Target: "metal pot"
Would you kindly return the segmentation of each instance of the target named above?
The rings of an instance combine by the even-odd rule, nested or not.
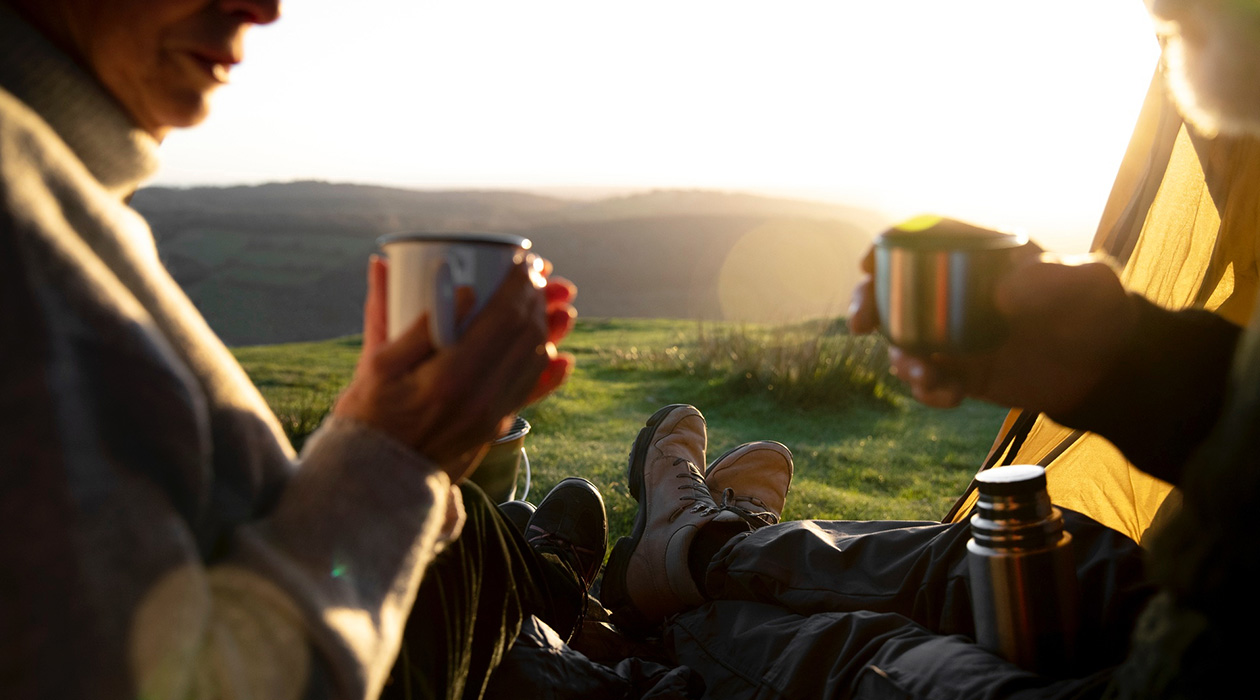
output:
[[[519,472],[523,465],[525,472],[524,492],[518,497],[522,500],[527,498],[530,486],[530,477],[528,457],[524,448],[524,441],[531,428],[530,424],[524,418],[517,416],[509,429],[494,441],[479,465],[469,479],[480,487],[494,503],[502,503],[515,499]]]
[[[994,306],[994,289],[999,278],[1028,244],[1026,237],[982,228],[940,217],[918,217],[882,233],[875,242],[875,281],[876,303],[883,332],[893,344],[915,354],[980,352],[991,349],[1002,341],[1006,325]]]

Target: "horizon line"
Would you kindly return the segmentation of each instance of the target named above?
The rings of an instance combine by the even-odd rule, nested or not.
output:
[[[691,185],[544,185],[418,184],[355,180],[351,179],[341,180],[316,177],[299,177],[290,179],[258,180],[247,180],[236,182],[166,182],[158,180],[146,184],[139,189],[163,189],[178,190],[246,188],[272,185],[321,184],[342,186],[375,187],[408,191],[436,193],[443,192],[505,192],[535,194],[565,199],[594,201],[663,192],[689,192],[766,198],[853,208],[888,217],[886,212],[878,206],[855,203],[851,200],[819,193],[809,188],[737,187]]]

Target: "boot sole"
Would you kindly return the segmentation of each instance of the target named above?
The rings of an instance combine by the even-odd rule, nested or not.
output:
[[[639,504],[631,534],[618,539],[608,559],[601,588],[602,603],[609,609],[612,621],[626,632],[634,636],[646,636],[660,626],[644,616],[634,604],[629,594],[626,582],[630,558],[638,546],[646,528],[646,509],[641,502],[645,478],[645,456],[658,426],[674,410],[689,406],[685,404],[671,404],[657,411],[648,419],[636,438],[628,460],[627,477],[630,494]]]

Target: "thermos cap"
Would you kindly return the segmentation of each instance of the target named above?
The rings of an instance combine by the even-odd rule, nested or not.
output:
[[[1046,489],[1045,468],[1035,465],[1011,465],[983,471],[976,476],[977,486],[980,493],[985,495],[1002,496],[1034,495]]]
[[[984,471],[976,477],[979,494],[971,521],[973,537],[978,544],[1004,550],[1037,549],[1058,541],[1063,533],[1061,516],[1051,503],[1047,493],[1044,467],[1033,465],[1013,465]]]

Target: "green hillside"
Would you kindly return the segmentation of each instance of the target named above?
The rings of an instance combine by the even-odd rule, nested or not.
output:
[[[131,203],[152,225],[162,260],[219,334],[231,344],[256,344],[325,339],[354,333],[360,328],[365,265],[379,235],[400,231],[499,231],[520,233],[580,287],[579,311],[589,317],[630,317],[761,321],[784,321],[843,312],[857,275],[857,258],[886,222],[874,212],[831,204],[705,191],[661,191],[587,202],[516,192],[434,192],[315,182],[299,182],[243,187],[141,190]]]
[[[795,456],[796,474],[785,517],[793,518],[886,519],[939,519],[970,480],[996,433],[1004,412],[991,406],[970,402],[953,411],[930,410],[905,398],[887,375],[883,349],[872,340],[848,337],[837,323],[818,323],[789,327],[738,326],[662,320],[582,320],[564,346],[579,357],[577,371],[561,391],[524,411],[533,428],[525,444],[535,471],[530,500],[536,502],[562,477],[580,474],[597,484],[606,498],[614,537],[628,532],[634,511],[623,474],[630,444],[646,417],[664,404],[684,402],[698,406],[709,420],[711,457],[747,440],[772,439],[788,444]],[[287,425],[299,437],[312,428],[350,376],[358,348],[357,337],[330,341],[235,349],[236,354]]]

